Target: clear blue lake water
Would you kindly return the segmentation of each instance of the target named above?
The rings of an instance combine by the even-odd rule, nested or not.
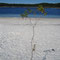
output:
[[[24,11],[28,8],[26,7],[0,7],[0,17],[22,17],[20,16],[23,12],[24,14]],[[32,13],[27,16],[30,17],[36,17],[41,18],[39,17],[46,18],[60,18],[60,8],[45,8],[45,10],[47,13],[47,15],[45,17],[41,12],[37,11],[37,8],[35,7],[33,8],[29,8],[37,13],[36,14],[35,16],[33,13]]]

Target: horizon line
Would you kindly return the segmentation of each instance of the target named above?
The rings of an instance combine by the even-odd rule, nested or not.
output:
[[[12,4],[41,4],[39,3],[12,3],[0,2],[1,3]],[[49,2],[40,2],[43,3],[48,3],[51,4]],[[51,3],[54,4],[58,4],[56,3]],[[60,3],[60,2],[59,1],[59,3]]]

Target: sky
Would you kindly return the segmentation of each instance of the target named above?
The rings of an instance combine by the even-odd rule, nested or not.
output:
[[[26,4],[30,4],[41,3],[60,3],[60,0],[0,0],[0,3],[19,3],[24,4],[22,3]]]

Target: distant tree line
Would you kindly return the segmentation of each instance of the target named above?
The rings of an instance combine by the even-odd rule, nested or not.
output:
[[[33,4],[12,4],[4,3],[0,3],[0,7],[38,7],[36,6],[41,5],[45,8],[50,8],[51,7],[56,8],[60,8],[60,3],[54,3],[56,4],[50,3],[45,3]]]

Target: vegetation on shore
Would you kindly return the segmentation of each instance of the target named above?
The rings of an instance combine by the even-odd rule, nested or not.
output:
[[[0,3],[0,7],[36,7],[40,5],[41,5],[45,8],[60,8],[60,3],[53,3],[55,4],[51,3],[45,3],[33,4],[12,4],[4,3]]]

